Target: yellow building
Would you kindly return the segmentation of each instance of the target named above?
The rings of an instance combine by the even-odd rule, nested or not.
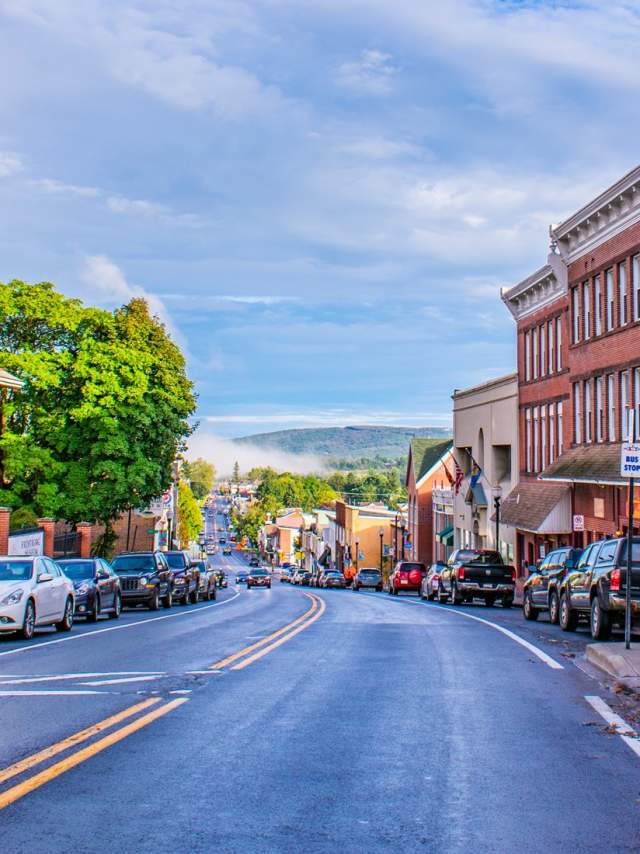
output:
[[[396,519],[397,513],[380,504],[371,504],[363,506],[357,506],[336,501],[335,542],[336,568],[351,578],[360,567],[377,567],[388,573],[393,556],[393,538],[392,525]]]

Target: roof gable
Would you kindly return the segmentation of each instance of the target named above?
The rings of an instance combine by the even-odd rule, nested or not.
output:
[[[411,465],[416,484],[425,477],[428,473],[453,447],[453,440],[447,440],[434,443],[432,439],[419,438],[415,438],[411,440],[409,463]]]

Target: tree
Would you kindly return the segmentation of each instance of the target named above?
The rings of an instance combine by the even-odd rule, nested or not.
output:
[[[214,465],[201,458],[199,458],[193,461],[184,463],[182,468],[184,476],[190,483],[192,492],[196,498],[200,500],[206,497],[211,491],[214,483],[216,471]]]
[[[150,316],[146,302],[137,298],[114,312],[84,306],[79,300],[63,297],[48,283],[33,285],[18,281],[0,286],[0,357],[4,366],[26,382],[24,389],[6,404],[6,429],[0,441],[3,461],[0,502],[15,507],[26,506],[38,515],[48,515],[73,521],[98,521],[106,526],[105,549],[112,538],[112,521],[130,507],[143,506],[166,489],[170,482],[172,465],[191,429],[187,420],[196,407],[191,383],[186,375],[184,357],[157,318]]]
[[[178,485],[178,537],[182,546],[186,546],[191,541],[196,539],[203,526],[202,512],[190,487],[185,481],[181,480]]]

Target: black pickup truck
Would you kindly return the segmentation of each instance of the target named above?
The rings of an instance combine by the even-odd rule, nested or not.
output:
[[[500,554],[496,551],[481,549],[462,548],[453,552],[446,565],[441,571],[438,597],[440,602],[450,601],[454,606],[470,601],[475,597],[482,598],[487,606],[492,606],[499,598],[503,607],[508,608],[513,604],[515,592],[515,569],[504,563]]]

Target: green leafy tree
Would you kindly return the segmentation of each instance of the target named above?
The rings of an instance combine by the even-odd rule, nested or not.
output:
[[[190,482],[191,489],[196,499],[201,500],[207,496],[211,491],[214,483],[216,471],[214,465],[199,457],[198,459],[184,463],[182,468],[184,477]]]
[[[178,486],[178,538],[183,546],[187,546],[189,542],[196,539],[203,526],[203,521],[201,509],[190,487],[185,481],[181,480]]]
[[[0,359],[6,368],[26,381],[24,389],[5,404],[5,431],[1,438],[0,503],[27,507],[38,515],[49,515],[73,521],[97,521],[105,525],[105,549],[112,538],[112,522],[122,511],[146,504],[170,485],[172,465],[190,431],[188,419],[196,407],[192,386],[186,375],[184,357],[157,318],[150,316],[146,302],[137,298],[114,312],[84,306],[80,301],[61,296],[49,282],[35,285],[14,281],[0,287]]]

